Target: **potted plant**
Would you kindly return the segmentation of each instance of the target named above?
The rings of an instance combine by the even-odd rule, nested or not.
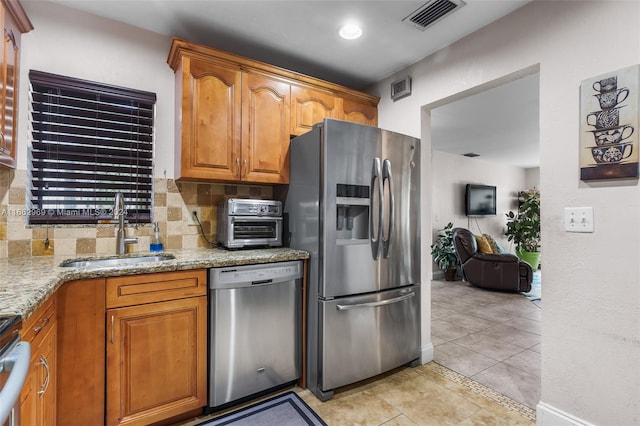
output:
[[[531,190],[519,193],[521,203],[517,213],[511,211],[506,214],[507,220],[507,228],[506,233],[508,241],[513,241],[516,246],[516,253],[518,257],[531,265],[534,270],[538,269],[540,254],[540,195],[538,190]]]
[[[459,264],[457,256],[454,248],[453,237],[453,224],[450,222],[441,230],[439,235],[431,247],[431,253],[434,261],[445,274],[445,280],[450,281],[454,281],[457,268]]]

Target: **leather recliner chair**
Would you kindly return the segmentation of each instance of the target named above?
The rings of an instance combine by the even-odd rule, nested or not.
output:
[[[514,255],[509,253],[501,253],[485,254],[479,251],[475,236],[469,230],[462,228],[454,228],[453,233],[454,247],[461,264],[465,280],[477,287],[501,291],[518,292],[530,292],[533,274],[531,266]]]

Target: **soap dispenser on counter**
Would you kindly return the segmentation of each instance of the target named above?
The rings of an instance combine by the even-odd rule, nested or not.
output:
[[[150,248],[149,247],[150,252],[159,252],[163,251],[163,244],[160,239],[159,232],[159,226],[157,222],[155,222],[154,225],[154,231],[153,235],[151,239]]]

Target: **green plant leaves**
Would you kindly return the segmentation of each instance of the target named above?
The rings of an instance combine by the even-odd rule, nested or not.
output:
[[[506,233],[508,241],[513,241],[516,245],[517,251],[524,251],[535,252],[539,251],[540,243],[540,195],[538,191],[529,191],[520,193],[523,201],[517,214],[512,211],[506,214],[507,220],[507,229]]]
[[[435,263],[438,264],[439,268],[445,271],[452,267],[458,267],[458,261],[453,242],[453,225],[450,221],[441,231],[440,235],[431,246],[431,254]]]

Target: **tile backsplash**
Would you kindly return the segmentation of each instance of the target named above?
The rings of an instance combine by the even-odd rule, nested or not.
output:
[[[50,255],[75,256],[99,254],[104,255],[115,254],[116,244],[116,224],[82,225],[27,225],[24,213],[27,208],[27,178],[26,171],[0,168],[0,258]],[[159,223],[160,235],[166,249],[174,249],[204,247],[208,245],[198,226],[191,225],[190,215],[194,208],[199,208],[200,218],[204,232],[209,239],[213,241],[215,237],[217,206],[219,202],[230,197],[264,199],[273,198],[273,190],[271,186],[225,184],[221,183],[177,182],[171,179],[155,178],[154,185],[153,221]],[[153,229],[151,224],[137,225],[127,224],[127,236],[138,236],[138,243],[129,246],[129,252],[148,252]],[[44,244],[48,238],[49,244]]]

